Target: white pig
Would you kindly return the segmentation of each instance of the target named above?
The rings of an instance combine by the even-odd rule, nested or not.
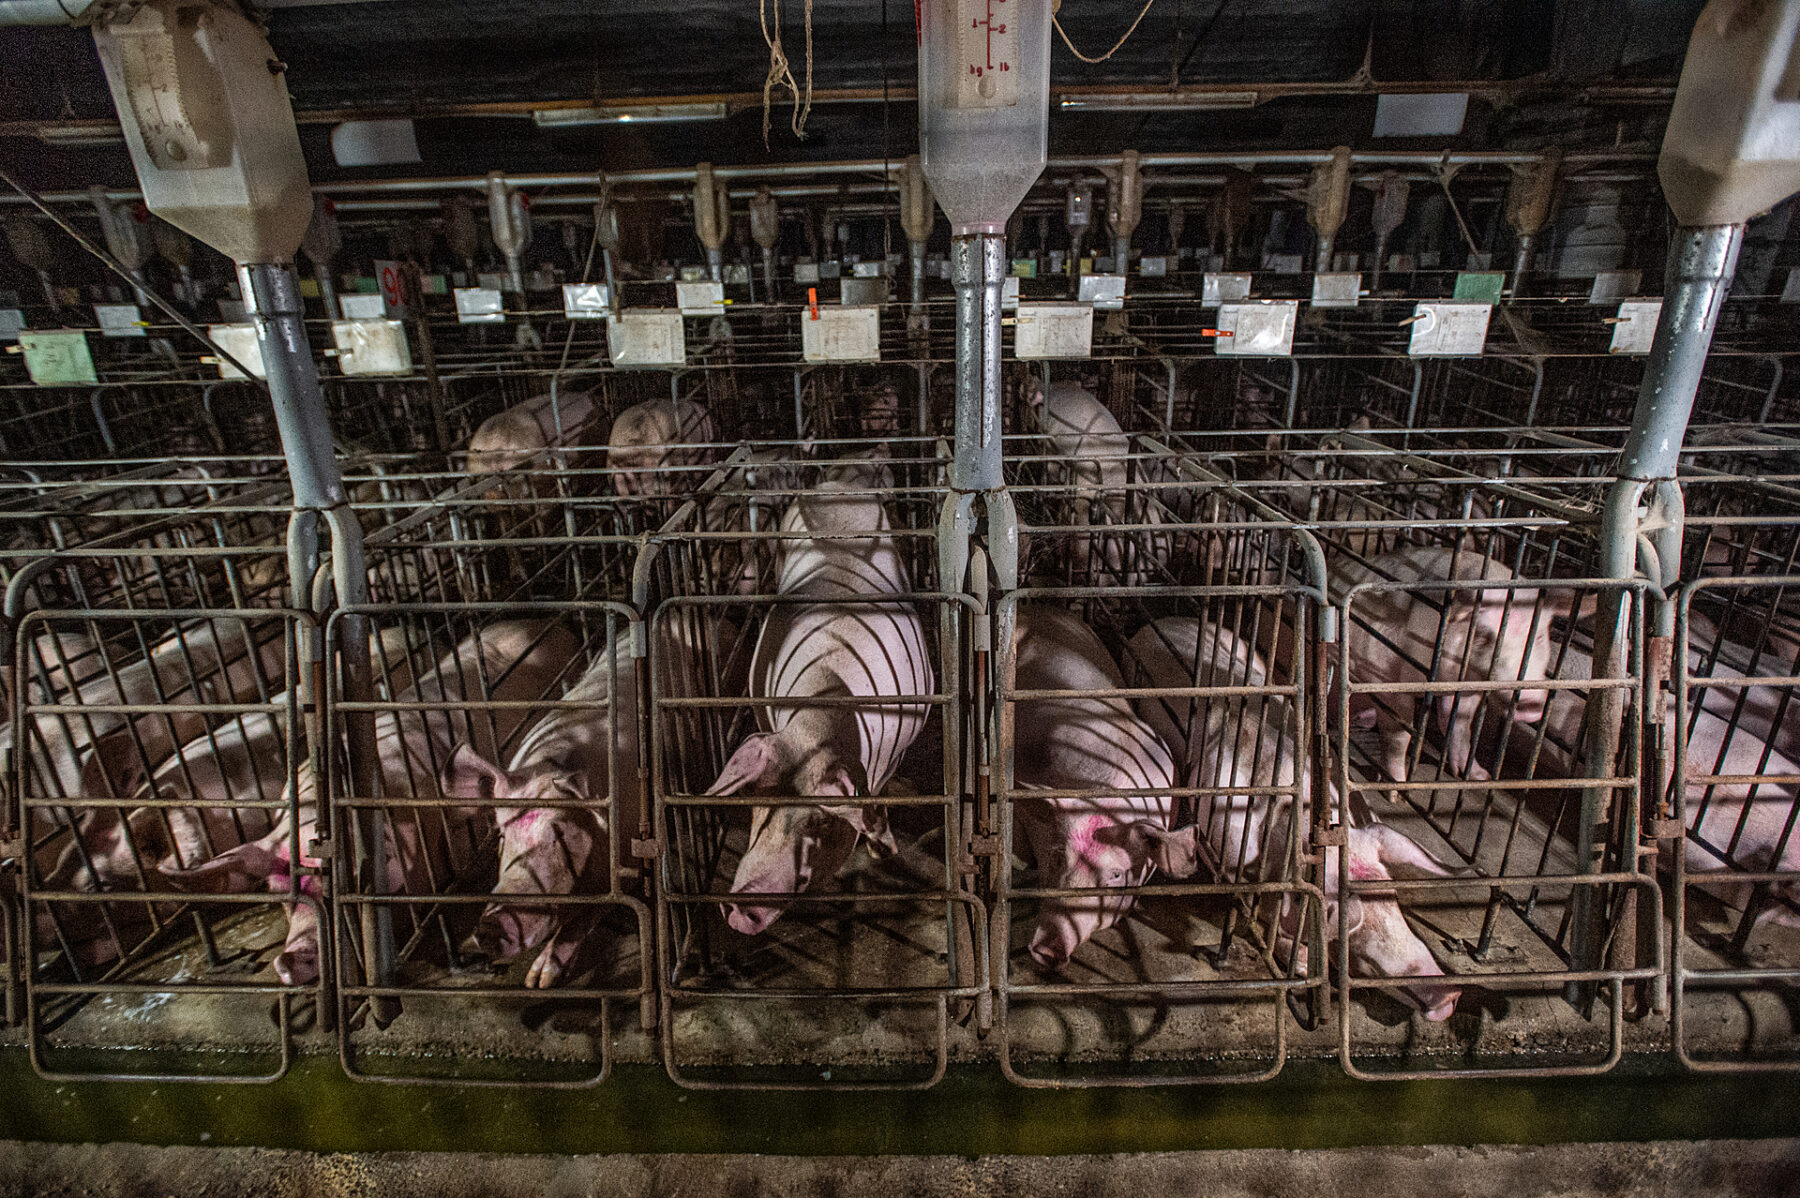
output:
[[[577,641],[564,627],[537,622],[507,621],[491,625],[463,642],[398,700],[404,702],[500,701],[535,702],[558,689],[577,655]],[[387,798],[438,798],[438,775],[460,737],[467,737],[490,759],[509,743],[528,717],[523,708],[505,707],[461,721],[453,710],[380,711],[375,720],[381,794]],[[309,855],[317,810],[317,783],[308,759],[298,767],[299,829],[293,829],[285,817],[264,838],[236,847],[196,869],[161,871],[179,889],[201,892],[245,892],[261,881],[274,893],[290,893],[293,846],[299,844],[302,865],[316,870],[322,863]],[[457,877],[470,868],[467,835],[487,819],[487,809],[449,808],[439,813],[400,808],[388,813],[383,885],[388,893],[426,893],[433,878]],[[317,911],[303,901],[290,906],[287,941],[274,966],[286,984],[303,985],[317,977],[319,945]],[[301,875],[298,892],[317,901],[321,896],[316,876]]]
[[[615,489],[623,496],[676,496],[695,489],[700,477],[688,468],[713,461],[716,432],[708,409],[689,400],[659,399],[637,404],[621,412],[614,422],[609,439],[608,466],[612,469]]]
[[[564,975],[598,916],[599,907],[530,903],[525,896],[605,892],[610,886],[609,845],[614,869],[632,864],[627,850],[647,804],[637,767],[640,738],[636,659],[618,644],[595,661],[560,701],[578,706],[556,708],[530,729],[504,771],[465,742],[459,744],[442,774],[444,794],[495,805],[502,850],[495,896],[515,896],[488,904],[471,939],[473,949],[493,959],[507,959],[542,945],[527,974],[526,987],[549,988]],[[656,664],[664,697],[702,695],[702,638],[720,663],[732,659],[737,631],[725,620],[658,620]],[[677,721],[696,722],[689,714],[677,714]],[[621,833],[613,836],[615,808]]]
[[[1075,528],[1142,523],[1156,525],[1163,523],[1161,506],[1130,492],[1130,441],[1110,411],[1084,387],[1063,381],[1033,392],[1028,402],[1046,444],[1045,476],[1050,485],[1069,488],[1072,494],[1057,501],[1059,523]],[[1071,581],[1094,585],[1139,585],[1169,557],[1170,539],[1167,533],[1150,530],[1095,533],[1085,538],[1066,533],[1074,574]]]
[[[486,419],[474,432],[469,443],[466,465],[469,474],[496,473],[530,463],[540,469],[549,466],[545,450],[590,444],[598,411],[591,397],[583,392],[558,392],[554,402],[549,394],[536,396]]]
[[[1020,606],[1014,636],[1016,689],[1070,691],[1067,695],[1018,701],[1013,717],[1014,777],[1020,790],[1165,790],[1173,785],[1169,750],[1121,697],[1098,697],[1085,692],[1124,685],[1117,666],[1094,632],[1073,613],[1041,603]],[[1144,885],[1154,868],[1184,878],[1196,869],[1194,828],[1170,831],[1173,804],[1165,794],[1132,796],[1021,798],[1015,799],[1015,848],[1028,848],[1044,888],[1095,890],[1093,895],[1042,899],[1029,947],[1030,956],[1044,969],[1060,969],[1091,936],[1117,922],[1135,903],[1133,896],[1106,896],[1105,888]]]
[[[842,481],[827,481],[792,504],[781,522],[784,533],[807,535],[783,543],[778,593],[810,601],[775,605],[763,624],[751,665],[752,695],[761,699],[931,694],[935,681],[921,622],[911,603],[841,601],[910,591],[909,578],[880,499]],[[726,796],[748,789],[760,794],[810,796],[836,802],[752,808],[750,840],[732,883],[733,894],[800,893],[818,876],[835,876],[863,835],[884,851],[895,848],[883,808],[860,801],[881,794],[924,724],[929,709],[920,705],[873,703],[865,705],[796,708],[774,705],[756,710],[759,729],[739,746],[707,793]],[[739,902],[724,911],[731,926],[747,935],[763,931],[779,917],[782,908]]]
[[[1536,588],[1478,590],[1465,586],[1449,592],[1369,591],[1356,596],[1345,628],[1352,678],[1361,683],[1418,683],[1426,680],[1425,670],[1436,661],[1434,681],[1514,681],[1546,678],[1555,661],[1551,619],[1572,615],[1574,599],[1566,590],[1541,595]],[[1408,546],[1364,564],[1342,558],[1333,564],[1330,577],[1331,598],[1340,605],[1354,586],[1385,581],[1426,582],[1443,580],[1508,582],[1514,577],[1509,567],[1470,549],[1456,551],[1444,546]],[[1527,688],[1514,692],[1438,694],[1434,703],[1440,729],[1445,730],[1447,769],[1476,782],[1492,776],[1474,755],[1477,717],[1485,706],[1491,728],[1508,712],[1519,722],[1534,723],[1543,715],[1549,691]],[[1352,696],[1349,715],[1356,726],[1374,725],[1380,736],[1382,765],[1391,780],[1405,782],[1415,697],[1401,694]]]
[[[1298,776],[1291,699],[1279,694],[1246,697],[1143,697],[1134,701],[1138,711],[1167,741],[1178,762],[1192,767],[1196,787],[1293,787]],[[1127,644],[1128,681],[1135,687],[1265,686],[1269,672],[1259,653],[1228,629],[1185,617],[1167,617],[1143,628]],[[1200,839],[1215,877],[1224,883],[1275,880],[1296,876],[1288,839],[1292,811],[1285,798],[1226,793],[1201,802]],[[1376,890],[1353,895],[1342,910],[1353,978],[1442,977],[1443,971],[1423,941],[1412,931],[1392,893]],[[1394,868],[1441,878],[1460,875],[1393,828],[1374,823],[1349,827],[1343,855],[1353,881],[1368,882],[1394,878]],[[1461,993],[1457,987],[1425,983],[1393,992],[1436,1022],[1449,1017]],[[1339,917],[1339,854],[1327,852],[1324,883],[1326,928],[1335,928]],[[1284,953],[1299,927],[1299,904],[1285,898],[1280,905],[1278,951]],[[1297,817],[1307,827],[1310,808],[1303,800]]]

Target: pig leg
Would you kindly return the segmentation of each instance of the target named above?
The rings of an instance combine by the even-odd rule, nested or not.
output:
[[[592,907],[559,923],[530,967],[525,982],[527,988],[547,989],[557,984],[583,945],[597,920],[598,911]]]

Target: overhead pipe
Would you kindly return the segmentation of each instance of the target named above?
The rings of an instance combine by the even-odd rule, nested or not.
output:
[[[1307,217],[1317,236],[1317,250],[1314,268],[1318,273],[1332,271],[1333,248],[1335,237],[1345,218],[1348,206],[1351,164],[1351,150],[1341,145],[1334,150],[1331,161],[1314,168],[1307,195]]]
[[[1517,239],[1511,294],[1517,296],[1531,264],[1537,237],[1547,222],[1553,203],[1561,158],[1560,148],[1554,146],[1538,163],[1513,168],[1513,175],[1505,199],[1505,216]]]

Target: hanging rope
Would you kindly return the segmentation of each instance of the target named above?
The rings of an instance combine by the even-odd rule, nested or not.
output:
[[[763,133],[766,150],[770,144],[772,92],[778,87],[785,87],[792,96],[795,109],[790,125],[797,139],[804,140],[804,127],[810,112],[813,90],[813,56],[812,23],[813,0],[803,0],[805,48],[805,76],[804,93],[795,78],[782,44],[780,25],[780,0],[759,0],[759,21],[765,42],[770,52],[770,62],[763,89]]]
[[[1130,26],[1109,51],[1097,57],[1089,57],[1076,48],[1061,25],[1057,12],[1061,6],[1058,2],[1053,9],[1052,18],[1054,27],[1068,49],[1076,57],[1083,62],[1091,64],[1101,63],[1109,59],[1120,49],[1136,30],[1155,2],[1155,0],[1147,0]]]

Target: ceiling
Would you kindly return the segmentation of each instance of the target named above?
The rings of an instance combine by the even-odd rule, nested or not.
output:
[[[760,98],[769,59],[754,0],[378,0],[292,4],[267,13],[271,43],[284,63],[316,182],[380,176],[614,169],[901,156],[916,149],[914,12],[898,0],[815,0],[812,5],[814,106],[803,141],[790,132],[786,103],[777,105],[765,149]],[[1147,113],[1055,112],[1051,128],[1051,153],[1371,146],[1376,94],[1385,89],[1471,90],[1469,116],[1460,135],[1432,139],[1429,149],[1655,142],[1699,0],[1224,0],[1155,0],[1134,35],[1106,62],[1083,64],[1059,40],[1052,51],[1055,88],[1256,85],[1259,103],[1242,109]],[[41,128],[113,119],[112,104],[88,33],[77,28],[0,29],[0,149],[31,184],[46,188],[130,185],[133,174],[121,145],[46,145]],[[731,116],[704,122],[546,130],[532,124],[530,106],[689,96],[726,97]],[[417,117],[421,162],[408,167],[342,168],[333,161],[328,138],[334,122],[357,114]],[[1070,0],[1061,13],[1068,36],[1090,56],[1101,54],[1137,16],[1141,0]],[[804,78],[804,0],[786,0],[779,9],[784,48]]]

